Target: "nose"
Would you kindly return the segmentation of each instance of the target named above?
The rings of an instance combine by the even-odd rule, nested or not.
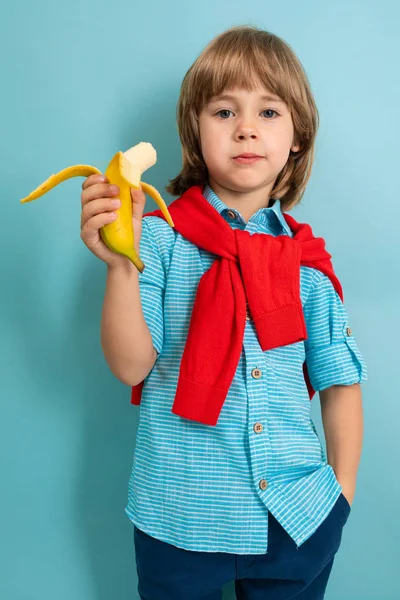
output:
[[[253,131],[247,131],[246,129],[246,132],[243,132],[238,135],[238,139],[240,140],[247,139],[257,139],[257,134],[252,132]]]
[[[258,135],[257,131],[254,125],[249,121],[251,120],[246,120],[246,123],[244,120],[237,126],[236,137],[238,140],[251,139],[257,139]]]

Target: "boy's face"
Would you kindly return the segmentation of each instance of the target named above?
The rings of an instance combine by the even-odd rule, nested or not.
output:
[[[287,162],[290,150],[297,151],[300,147],[293,145],[294,128],[290,112],[282,100],[269,100],[262,97],[271,94],[263,87],[258,87],[250,92],[244,89],[225,90],[222,95],[230,98],[213,98],[204,108],[199,117],[200,139],[202,153],[209,172],[210,182],[215,181],[221,186],[237,192],[247,193],[265,188],[266,192],[270,192],[278,175]],[[253,153],[262,157],[258,160],[247,163],[234,158],[243,153]]]

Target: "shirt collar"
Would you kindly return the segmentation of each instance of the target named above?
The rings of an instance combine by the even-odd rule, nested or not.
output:
[[[279,224],[286,234],[293,238],[293,233],[287,223],[283,215],[281,208],[281,204],[279,199],[275,199],[272,207],[259,209],[252,218],[256,215],[259,216],[267,217],[267,213],[275,215]],[[235,209],[230,209],[217,195],[208,184],[205,184],[203,191],[203,195],[210,204],[221,214],[226,214],[227,210],[231,210],[241,217],[240,212]]]

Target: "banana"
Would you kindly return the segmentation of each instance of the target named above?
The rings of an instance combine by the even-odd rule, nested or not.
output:
[[[114,155],[105,171],[105,175],[110,183],[118,186],[120,190],[119,197],[122,205],[116,212],[117,218],[112,222],[100,228],[101,238],[109,249],[130,259],[137,269],[142,273],[145,267],[134,247],[134,234],[132,216],[132,203],[130,188],[141,189],[153,199],[161,210],[170,226],[174,228],[174,223],[166,205],[158,191],[151,185],[141,181],[142,173],[156,163],[157,158],[156,151],[150,143],[142,142],[124,152],[119,151]],[[70,178],[78,176],[86,177],[92,174],[101,174],[101,170],[89,165],[80,164],[66,168],[51,176],[28,195],[19,202],[27,203],[40,197],[59,184]]]

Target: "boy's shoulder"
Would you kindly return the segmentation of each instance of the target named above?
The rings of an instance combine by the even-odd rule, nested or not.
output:
[[[337,293],[329,276],[317,268],[315,267],[306,266],[300,265],[302,288],[304,284],[305,294],[305,301],[309,298],[317,295],[323,297],[332,295],[332,293]]]
[[[319,282],[325,278],[329,280],[329,277],[319,269],[317,267],[302,265],[300,265],[300,270],[304,277],[307,277],[308,282],[311,287],[317,286]]]
[[[143,234],[146,229],[146,234],[152,236],[156,240],[158,244],[163,246],[175,243],[176,233],[175,229],[170,226],[164,219],[156,216],[144,216],[142,220],[143,226],[142,225]]]
[[[140,249],[149,255],[148,261],[155,259],[156,254],[166,270],[168,269],[172,258],[176,237],[176,231],[162,218],[155,216],[144,216],[142,220],[142,230],[140,242]]]

